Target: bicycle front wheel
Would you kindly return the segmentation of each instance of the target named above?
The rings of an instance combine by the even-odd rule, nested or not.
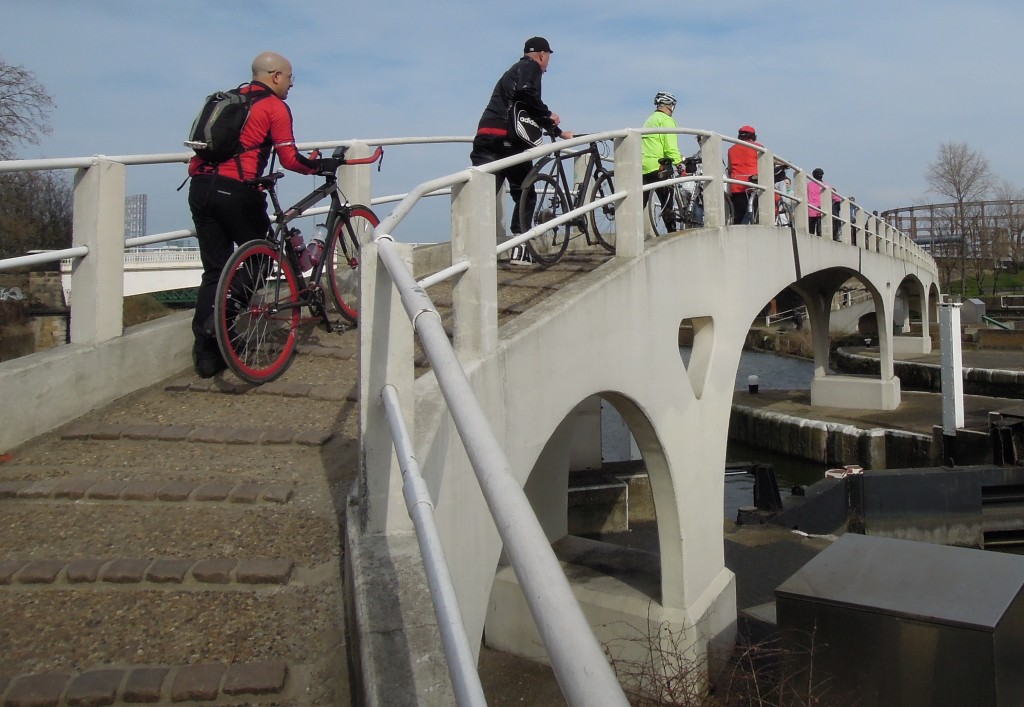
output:
[[[553,177],[538,173],[533,179],[524,184],[520,203],[520,224],[522,233],[538,226],[542,226],[556,218],[561,217],[569,211],[568,201],[564,192]],[[526,243],[527,249],[535,260],[543,264],[552,264],[558,261],[567,249],[570,224],[565,223],[547,228]]]
[[[329,289],[337,312],[352,324],[358,323],[359,309],[359,255],[361,244],[370,240],[379,220],[370,208],[360,205],[350,206],[350,211],[348,217],[339,217],[331,230],[330,241],[327,251],[326,271]]]
[[[299,289],[294,271],[276,244],[265,240],[254,240],[240,246],[227,262],[219,280],[214,309],[218,345],[227,364],[237,376],[251,383],[259,384],[276,379],[286,371],[293,358],[300,318]]]
[[[609,252],[614,253],[616,245],[616,228],[615,215],[618,203],[610,203],[591,211],[588,214],[590,226],[599,243]],[[601,172],[596,177],[593,188],[588,198],[588,203],[610,196],[615,192],[612,173],[608,172]]]

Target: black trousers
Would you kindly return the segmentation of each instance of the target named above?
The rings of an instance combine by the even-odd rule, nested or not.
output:
[[[669,187],[662,187],[654,190],[656,192],[661,204],[661,216],[667,232],[672,232],[676,230],[677,226],[672,214],[672,189]],[[664,180],[669,177],[660,171],[653,171],[642,175],[642,182],[644,185]],[[649,201],[651,192],[646,190],[643,194],[643,205],[646,207]],[[677,206],[681,209],[681,204]]]
[[[536,203],[536,194],[532,189],[525,196],[522,191],[523,182],[533,167],[532,162],[529,161],[500,170],[494,174],[496,181],[496,194],[507,180],[509,191],[514,203],[510,224],[510,233],[517,234],[523,232],[521,217],[521,213],[527,214],[527,227],[532,216]],[[512,143],[509,139],[497,136],[477,135],[474,140],[470,158],[472,166],[478,166],[511,156],[521,154],[524,150]]]
[[[266,237],[270,224],[265,195],[256,189],[234,179],[209,175],[192,177],[188,195],[189,206],[196,229],[203,269],[192,326],[196,351],[211,353],[218,352],[212,318],[217,286],[221,272],[236,246],[253,239]]]
[[[745,190],[737,192],[730,192],[729,196],[732,204],[733,212],[733,223],[738,225],[741,224],[749,224],[750,220],[748,212],[749,200],[749,196]]]

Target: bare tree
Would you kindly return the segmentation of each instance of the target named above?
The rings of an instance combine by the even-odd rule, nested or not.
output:
[[[70,181],[65,173],[57,171],[39,172],[17,172],[0,175],[0,258],[20,256],[33,249],[59,249],[69,247],[72,241],[73,196]]]
[[[963,241],[952,236],[956,229],[953,209],[943,208],[933,208],[928,211],[928,219],[927,228],[930,240],[930,251],[939,268],[941,289],[945,292],[949,292],[951,283],[956,279],[960,262],[960,258],[963,247]],[[962,271],[960,279],[962,283]]]
[[[960,269],[963,282],[962,291],[966,290],[966,283],[969,225],[969,216],[966,212],[965,205],[970,202],[982,200],[995,181],[988,160],[982,154],[972,151],[966,143],[954,142],[941,144],[936,160],[927,166],[926,178],[931,191],[947,197],[955,202],[958,236],[964,241],[960,252],[961,262]]]
[[[1016,268],[1024,261],[1024,190],[1015,185],[1007,180],[1002,180],[993,188],[993,196],[997,201],[995,207],[1001,226],[1004,230],[1007,245],[1008,255],[1011,261],[1011,267]]]
[[[41,136],[50,132],[49,113],[55,107],[52,99],[46,90],[36,79],[33,73],[22,66],[10,65],[0,57],[0,159],[11,158],[15,144],[37,144]]]
[[[68,178],[60,172],[13,172],[0,175],[0,257],[21,255],[32,248],[63,248],[71,244],[72,194]],[[0,159],[11,159],[16,144],[37,144],[41,136],[50,132],[49,113],[54,107],[53,100],[31,71],[8,63],[0,57]]]

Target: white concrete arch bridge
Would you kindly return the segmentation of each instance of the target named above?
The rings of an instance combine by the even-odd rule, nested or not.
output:
[[[701,138],[704,174],[681,179],[705,181],[705,226],[653,240],[644,237],[640,146],[643,130],[617,130],[534,149],[527,158],[604,139],[614,144],[615,192],[599,206],[615,204],[616,254],[499,329],[497,322],[497,257],[533,233],[494,246],[498,208],[491,173],[519,157],[421,183],[401,201],[363,250],[359,342],[360,470],[346,513],[348,634],[365,702],[385,705],[400,689],[402,703],[474,704],[472,679],[482,634],[497,647],[550,661],[570,705],[623,704],[622,693],[600,646],[626,627],[643,632],[663,622],[684,631],[698,654],[732,637],[736,620],[735,581],[724,563],[722,515],[726,437],[736,369],[747,330],[769,300],[788,286],[803,296],[813,333],[815,365],[811,404],[892,410],[900,404],[899,380],[892,373],[896,346],[927,352],[939,295],[935,262],[906,236],[861,208],[853,219],[823,219],[821,237],[808,234],[805,170],[764,150],[759,157],[759,184],[772,184],[773,164],[780,159],[794,171],[794,227],[724,224],[723,135],[680,128]],[[185,162],[187,154],[0,163],[0,169],[76,168],[74,248],[49,258],[73,257],[74,298],[70,346],[0,364],[0,399],[18,399],[35,415],[9,420],[0,431],[0,449],[11,447],[108,401],[177,373],[188,364],[188,322],[183,316],[122,331],[124,174],[130,164]],[[599,461],[599,435],[593,412],[597,397],[613,403],[631,428],[649,474],[657,515],[660,560],[651,577],[577,576],[568,581],[558,560],[602,551],[567,539],[566,503],[570,460],[582,445]],[[881,373],[876,379],[830,375],[827,368],[830,307],[834,294],[852,277],[872,295],[880,334]],[[414,279],[407,268],[423,252],[388,236],[425,196],[451,189],[451,241],[437,273]],[[353,202],[375,203],[370,166],[341,168],[342,187]],[[452,280],[453,332],[444,331],[429,294],[433,284]],[[897,296],[920,317],[922,336],[893,336]],[[416,537],[426,535],[418,513],[433,507],[438,539],[421,556]],[[693,354],[685,365],[676,343],[681,322],[694,326]],[[403,139],[346,141],[354,158]],[[414,335],[431,361],[432,372],[414,379]],[[773,198],[759,199],[759,223],[773,223]],[[429,614],[428,586],[433,587],[441,620]],[[420,142],[465,142],[467,138],[424,138]],[[413,511],[403,507],[403,479]],[[849,201],[842,198],[840,214],[851,214]]]
[[[706,188],[706,227],[647,242],[642,229],[639,131],[621,131],[568,141],[567,147],[603,137],[615,140],[617,253],[605,265],[569,285],[499,331],[496,324],[494,228],[496,209],[491,165],[432,182],[421,191],[451,185],[453,209],[452,265],[446,274],[454,277],[454,346],[470,388],[504,455],[481,462],[452,408],[458,397],[437,373],[412,381],[412,324],[399,312],[401,299],[422,340],[433,309],[421,288],[399,272],[402,248],[385,237],[419,198],[414,192],[378,230],[376,249],[388,268],[364,268],[362,337],[363,487],[359,496],[361,532],[350,533],[352,556],[358,558],[362,541],[393,541],[409,531],[409,517],[400,506],[401,473],[375,392],[390,384],[404,400],[417,460],[436,504],[437,521],[471,645],[477,645],[486,625],[487,641],[496,647],[551,661],[559,673],[558,631],[544,631],[553,614],[532,604],[528,569],[504,566],[514,532],[491,519],[497,502],[486,490],[487,463],[501,465],[525,495],[548,542],[561,547],[565,557],[581,551],[567,540],[567,492],[571,456],[582,435],[599,444],[582,411],[595,395],[613,404],[627,422],[647,467],[656,508],[660,553],[660,578],[645,594],[623,577],[572,588],[600,642],[621,638],[624,626],[656,631],[662,621],[687,633],[699,652],[716,639],[730,640],[736,619],[734,578],[724,564],[722,509],[726,437],[736,370],[750,324],[774,295],[789,286],[804,297],[813,333],[815,357],[812,404],[892,410],[900,404],[899,380],[893,374],[893,314],[898,291],[921,316],[922,336],[902,338],[901,346],[930,351],[929,322],[934,321],[938,294],[935,263],[910,240],[874,219],[842,224],[834,235],[827,218],[823,238],[808,233],[805,200],[796,205],[795,228],[723,225],[722,136],[702,132]],[[872,293],[880,332],[881,374],[877,380],[827,374],[829,317],[833,295],[852,277]],[[695,327],[693,350],[688,366],[682,362],[676,337],[683,321]],[[760,157],[761,184],[770,183],[774,156],[766,152]],[[773,223],[773,199],[760,199],[761,223]],[[806,194],[807,174],[795,167],[796,194]],[[392,278],[406,288],[392,291]]]

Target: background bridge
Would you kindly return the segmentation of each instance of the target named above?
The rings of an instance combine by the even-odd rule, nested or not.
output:
[[[425,615],[395,617],[382,605],[424,607],[424,566],[412,544],[412,522],[402,506],[403,468],[381,392],[394,389],[436,514],[436,522],[471,649],[475,656],[486,623],[488,641],[504,649],[537,657],[538,640],[525,630],[535,623],[569,702],[595,704],[609,697],[589,669],[573,672],[587,642],[610,639],[609,627],[664,621],[685,631],[698,653],[715,641],[729,642],[735,623],[735,587],[722,555],[722,469],[735,370],[746,331],[770,299],[788,286],[803,296],[813,334],[815,357],[812,403],[887,410],[899,405],[899,381],[893,374],[893,315],[898,297],[921,318],[922,334],[897,344],[928,351],[938,293],[934,261],[908,238],[859,208],[855,224],[842,219],[836,233],[825,218],[822,238],[807,233],[806,174],[794,165],[795,227],[725,225],[722,135],[681,129],[701,136],[706,181],[705,227],[651,241],[644,238],[639,130],[623,130],[568,141],[561,148],[604,138],[614,143],[617,252],[594,270],[566,281],[548,298],[506,323],[499,318],[498,257],[515,243],[492,241],[499,209],[490,172],[504,163],[468,170],[418,186],[396,208],[365,248],[361,271],[363,311],[358,343],[359,467],[340,521],[346,530],[350,633],[360,672],[354,678],[370,699],[388,704],[389,689],[447,701],[467,677],[458,671],[453,684],[443,664],[418,658],[440,653],[435,631],[407,631],[401,652],[409,661],[395,661],[395,620],[412,627],[433,621]],[[0,390],[6,399],[24,399],[35,414],[6,424],[0,446],[9,448],[84,411],[188,367],[187,319],[181,315],[120,332],[121,259],[106,255],[118,239],[125,166],[112,158],[85,165],[76,186],[74,291],[90,294],[75,298],[71,345],[63,349],[0,365]],[[631,591],[628,579],[608,576],[600,587],[551,578],[553,542],[566,563],[581,552],[566,535],[567,477],[573,465],[601,463],[593,403],[599,398],[613,404],[629,425],[649,473],[658,517],[660,572],[648,593]],[[827,366],[829,321],[832,297],[851,277],[872,294],[880,333],[881,373],[876,379],[829,375]],[[417,206],[423,195],[451,190],[451,244],[418,250],[385,238]],[[342,184],[352,202],[371,200],[371,172],[366,168],[343,168]],[[470,434],[459,424],[463,380],[485,427]],[[536,597],[531,581],[556,595],[561,582],[583,611]],[[678,329],[684,322],[695,329],[693,353],[685,365],[678,352]],[[433,370],[416,377],[414,331],[425,345]],[[451,316],[434,317],[433,293],[450,291]],[[775,156],[765,150],[759,158],[760,184],[770,184]],[[518,493],[525,499],[529,517],[501,507]],[[491,439],[499,453],[481,466],[477,451]],[[772,223],[773,199],[762,198],[760,223]],[[493,494],[488,474],[495,474],[507,493]],[[402,262],[419,264],[415,276],[403,270]],[[356,154],[377,141],[351,144]],[[530,152],[533,158],[556,148],[550,145]],[[533,568],[533,555],[551,563]],[[457,360],[442,355],[450,344]],[[435,323],[448,328],[436,337]]]

